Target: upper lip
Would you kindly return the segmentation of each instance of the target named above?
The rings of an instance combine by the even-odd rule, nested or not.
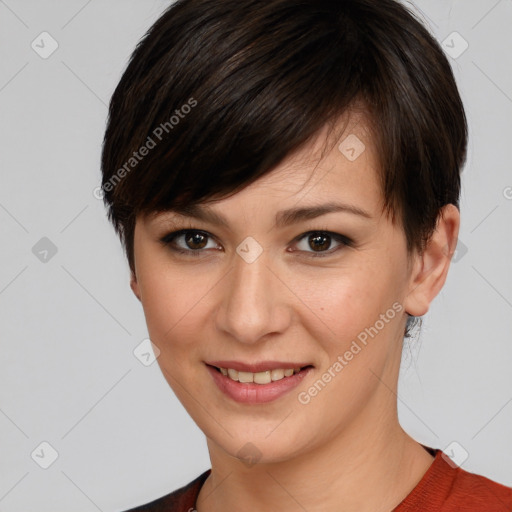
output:
[[[255,373],[262,372],[266,370],[283,369],[289,369],[302,368],[306,366],[313,366],[309,363],[299,362],[269,361],[263,361],[256,363],[246,363],[238,361],[229,361],[226,360],[222,361],[207,361],[206,364],[212,366],[219,367],[217,368],[233,369],[238,371]]]

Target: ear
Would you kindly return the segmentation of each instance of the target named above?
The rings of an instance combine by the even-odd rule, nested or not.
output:
[[[458,208],[451,203],[443,207],[438,217],[435,231],[423,254],[415,253],[413,267],[409,282],[409,290],[404,300],[405,311],[414,316],[421,316],[427,313],[431,302],[442,288],[445,283],[451,260],[456,248],[460,224],[460,214]]]
[[[132,270],[131,275],[130,282],[130,286],[133,292],[137,298],[141,301],[141,296],[139,287],[135,273]]]

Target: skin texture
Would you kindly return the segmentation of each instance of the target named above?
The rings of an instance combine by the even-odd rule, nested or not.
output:
[[[179,399],[206,436],[213,470],[199,494],[198,512],[237,510],[242,502],[245,511],[282,510],[385,512],[393,509],[415,487],[434,459],[402,430],[398,422],[396,393],[406,313],[423,316],[445,282],[459,229],[459,210],[453,205],[445,206],[434,234],[424,254],[407,254],[404,230],[382,214],[382,194],[377,176],[378,160],[363,115],[352,114],[345,122],[339,141],[354,133],[367,147],[355,161],[349,161],[333,143],[326,150],[327,129],[267,175],[236,194],[208,207],[227,218],[228,228],[205,222],[181,218],[170,212],[138,218],[135,231],[135,272],[130,285],[142,303],[151,340],[159,349],[158,365]],[[296,389],[271,403],[254,405],[240,404],[226,397],[215,385],[203,361],[224,359],[252,362],[267,360],[308,362],[315,367]],[[361,332],[371,326],[397,302],[403,307],[308,404],[299,403],[298,394],[309,389],[348,348]],[[371,214],[371,220],[341,211],[282,228],[273,228],[275,214],[282,209],[323,204],[332,201],[355,205]],[[177,254],[158,240],[173,230],[195,228],[212,235],[199,257]],[[332,238],[325,257],[313,257],[323,250],[299,236],[310,231],[326,231],[343,234],[354,241],[353,246],[344,246]],[[256,261],[249,264],[236,253],[236,247],[249,235],[264,249]],[[249,465],[236,454],[249,442],[257,448],[258,464]],[[185,238],[181,237],[174,244],[192,252]]]

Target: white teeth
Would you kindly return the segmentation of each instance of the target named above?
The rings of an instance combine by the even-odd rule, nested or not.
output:
[[[238,373],[238,381],[244,383],[250,383],[254,381],[254,374],[250,372],[246,372],[240,371]]]
[[[274,381],[280,380],[285,377],[284,376],[285,371],[282,369],[275,369],[271,371],[271,380]]]
[[[264,371],[262,372],[254,373],[254,377],[253,381],[258,384],[267,384],[271,382],[272,381],[271,376],[271,371]]]
[[[230,369],[220,368],[222,375],[227,376],[232,380],[244,383],[268,384],[273,381],[277,381],[287,377],[289,377],[296,373],[300,372],[300,368],[290,369],[276,369],[253,373],[254,372],[247,372]]]

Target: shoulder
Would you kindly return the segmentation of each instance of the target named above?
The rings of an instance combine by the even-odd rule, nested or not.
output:
[[[506,486],[491,480],[483,476],[471,473],[459,468],[452,468],[454,472],[453,487],[446,503],[448,505],[452,504],[458,506],[460,510],[494,512],[512,512],[512,488]]]
[[[396,508],[394,512],[410,512],[419,510],[437,512],[512,512],[512,488],[506,486],[479,475],[467,471],[455,465],[448,456],[440,450],[434,450],[435,456],[433,463],[422,479],[405,500]]]
[[[125,511],[126,512],[193,512],[199,492],[204,482],[211,472],[211,468],[200,475],[195,479],[186,485],[176,490],[169,494],[155,500],[151,502],[129,510]]]

